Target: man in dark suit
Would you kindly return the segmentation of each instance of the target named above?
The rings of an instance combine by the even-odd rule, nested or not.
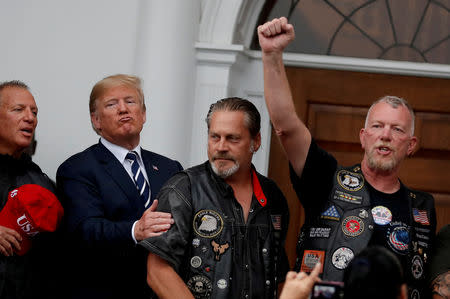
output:
[[[64,279],[68,286],[63,297],[78,298],[148,298],[151,291],[146,284],[146,253],[137,247],[136,243],[146,238],[159,235],[166,231],[174,221],[169,213],[156,212],[157,200],[153,201],[165,181],[182,168],[179,162],[140,148],[140,134],[146,119],[146,108],[139,78],[127,75],[114,75],[99,81],[92,89],[89,105],[93,129],[101,136],[99,143],[71,157],[60,166],[57,173],[57,184],[62,196],[66,214],[65,224],[67,240],[68,275]]]

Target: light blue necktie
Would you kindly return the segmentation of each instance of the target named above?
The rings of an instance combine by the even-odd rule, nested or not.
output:
[[[144,176],[140,168],[139,164],[137,160],[137,153],[135,152],[130,152],[126,155],[126,159],[130,160],[131,162],[131,168],[133,176],[133,178],[140,195],[140,197],[145,204],[143,205],[146,209],[150,202],[149,193],[149,185]]]

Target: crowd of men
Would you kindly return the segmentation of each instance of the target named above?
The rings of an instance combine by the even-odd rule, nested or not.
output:
[[[11,298],[187,298],[308,298],[314,284],[321,280],[343,282],[346,298],[423,298],[448,295],[448,228],[442,233],[437,252],[433,247],[436,219],[433,199],[430,194],[410,189],[398,179],[401,161],[412,153],[417,142],[414,132],[414,112],[406,100],[392,96],[382,97],[370,107],[360,137],[364,155],[360,164],[347,167],[339,165],[334,157],[319,147],[306,126],[296,113],[282,58],[283,51],[294,38],[294,29],[283,17],[257,27],[262,54],[265,98],[272,123],[289,161],[292,184],[306,212],[305,222],[298,239],[295,271],[290,271],[284,244],[289,224],[289,211],[286,199],[273,181],[259,173],[252,164],[252,158],[261,146],[260,113],[250,101],[236,97],[222,99],[212,104],[206,116],[208,135],[206,162],[184,170],[179,162],[142,148],[140,134],[146,120],[146,107],[140,79],[136,76],[120,74],[106,77],[95,84],[90,94],[89,107],[92,127],[99,136],[99,142],[67,159],[56,171],[56,185],[32,161],[28,153],[34,142],[38,108],[28,86],[19,80],[0,83],[0,298]],[[427,275],[426,269],[432,260],[435,264],[433,274]]]

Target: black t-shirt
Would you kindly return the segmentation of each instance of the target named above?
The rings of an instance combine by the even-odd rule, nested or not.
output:
[[[374,215],[375,223],[372,237],[369,245],[380,245],[390,249],[387,240],[387,234],[392,223],[401,223],[407,226],[408,230],[410,225],[409,220],[409,205],[405,187],[402,184],[400,189],[396,192],[391,194],[381,192],[375,189],[369,184],[367,184],[369,191],[371,203],[372,213]],[[375,213],[380,213],[380,211],[386,211],[390,219],[390,223],[384,223],[388,221],[377,220]]]

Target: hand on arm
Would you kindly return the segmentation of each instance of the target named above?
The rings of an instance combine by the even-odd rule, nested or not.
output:
[[[266,23],[258,27],[258,35],[259,41],[262,51],[262,57],[264,72],[264,88],[265,98],[270,117],[276,133],[279,137],[287,156],[298,176],[301,176],[311,141],[311,134],[305,125],[296,114],[292,96],[286,74],[282,56],[283,51],[290,42],[295,39],[295,34],[293,26],[287,23],[287,19],[283,17]]]
[[[152,289],[157,295],[160,299],[169,298],[190,298],[194,298],[193,296],[182,279],[168,263],[157,255],[150,253],[147,260],[147,282]]]
[[[22,240],[22,238],[18,232],[12,229],[2,226],[0,226],[0,253],[1,253],[5,256],[11,256],[14,254],[14,250],[21,250],[20,243]]]
[[[167,231],[174,222],[174,221],[170,213],[160,212],[155,212],[158,204],[158,200],[154,200],[151,206],[146,210],[142,216],[136,223],[134,227],[134,235],[137,241],[140,241],[150,237],[158,236]]]

